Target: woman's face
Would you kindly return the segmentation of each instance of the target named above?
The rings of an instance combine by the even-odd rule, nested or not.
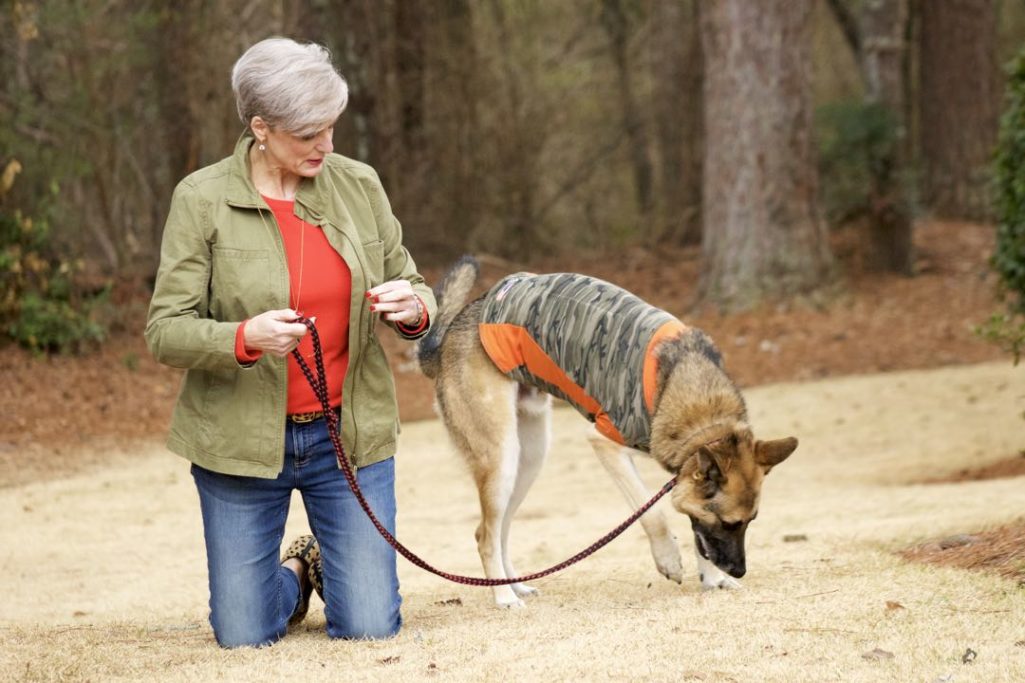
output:
[[[312,178],[318,175],[323,167],[324,157],[333,151],[332,135],[333,137],[334,122],[330,122],[310,135],[297,135],[267,127],[265,141],[266,149],[262,152],[271,166],[287,173],[307,178]]]

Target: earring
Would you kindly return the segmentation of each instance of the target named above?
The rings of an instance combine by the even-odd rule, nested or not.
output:
[[[265,151],[266,149],[266,148],[265,144],[261,143],[258,148],[260,152],[261,151]]]

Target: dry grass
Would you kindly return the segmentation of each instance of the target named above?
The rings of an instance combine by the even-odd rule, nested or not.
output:
[[[1025,679],[1025,589],[994,574],[908,563],[895,552],[930,538],[995,529],[1022,514],[1022,478],[928,485],[912,483],[1013,454],[1022,447],[1025,369],[998,364],[763,387],[747,391],[755,432],[768,437],[796,433],[803,441],[797,453],[767,479],[760,518],[749,534],[749,573],[742,592],[701,593],[695,577],[678,587],[656,574],[641,530],[634,529],[581,565],[538,583],[543,593],[524,610],[506,613],[492,608],[489,591],[445,583],[400,560],[405,626],[398,638],[383,642],[333,642],[323,634],[323,611],[316,605],[304,625],[273,648],[224,652],[215,645],[205,620],[206,585],[198,505],[185,463],[153,446],[117,468],[6,489],[0,503],[7,598],[0,616],[0,680],[303,680],[390,680],[901,681],[1019,681]],[[556,415],[554,453],[513,529],[513,554],[523,572],[549,565],[584,547],[628,513],[618,493],[587,451],[585,423],[570,410]],[[480,573],[474,545],[475,493],[433,421],[407,425],[399,463],[399,536],[434,563],[452,571]],[[686,519],[672,520],[687,557],[692,552]],[[667,477],[645,461],[641,471],[653,489]],[[295,506],[288,535],[304,530],[302,509]],[[970,664],[961,661],[968,649],[978,654]],[[805,541],[784,542],[785,535],[805,536]]]

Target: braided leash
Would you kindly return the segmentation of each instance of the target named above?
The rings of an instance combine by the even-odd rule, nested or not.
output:
[[[353,493],[370,520],[384,539],[399,553],[417,567],[456,583],[474,586],[496,586],[524,582],[548,576],[580,561],[602,548],[621,534],[673,488],[676,482],[675,477],[667,482],[652,498],[622,523],[583,551],[545,570],[515,578],[495,579],[456,575],[437,569],[415,554],[398,541],[380,522],[364,497],[340,439],[339,416],[330,408],[321,346],[318,333],[312,320],[301,317],[295,321],[305,324],[311,333],[317,373],[316,377],[296,348],[292,353],[305,377],[320,402],[327,421],[328,431],[343,473]]]

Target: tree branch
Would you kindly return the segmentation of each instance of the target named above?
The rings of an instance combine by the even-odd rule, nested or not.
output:
[[[857,19],[849,7],[844,0],[827,0],[827,4],[835,17],[846,40],[856,59],[860,62],[862,49],[862,38]]]

